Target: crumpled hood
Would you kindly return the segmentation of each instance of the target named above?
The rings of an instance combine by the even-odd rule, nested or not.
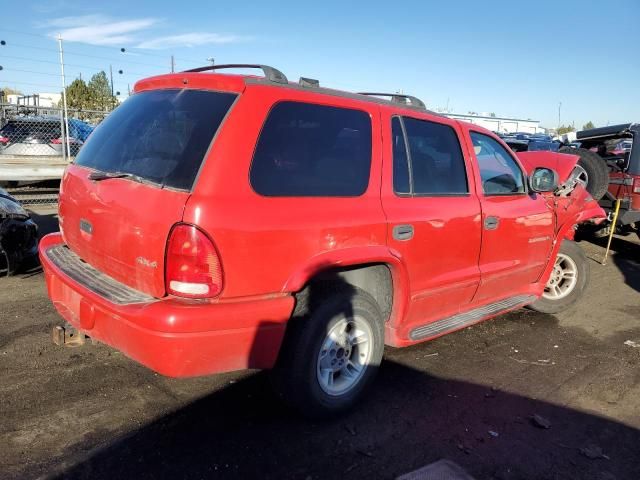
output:
[[[549,168],[557,172],[560,184],[566,181],[576,165],[579,159],[578,155],[573,155],[547,151],[528,151],[526,152],[520,152],[516,154],[526,171],[530,176],[534,169],[540,167]]]

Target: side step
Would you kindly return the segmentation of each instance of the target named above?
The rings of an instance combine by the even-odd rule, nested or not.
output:
[[[523,305],[534,302],[537,297],[530,295],[521,295],[519,296],[511,297],[492,304],[486,305],[470,311],[442,319],[414,329],[410,333],[410,340],[416,340],[439,335],[470,325],[477,323],[487,317],[492,316],[513,308],[519,305]]]

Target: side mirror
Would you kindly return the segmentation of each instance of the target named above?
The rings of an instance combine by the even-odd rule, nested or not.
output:
[[[539,167],[534,169],[528,180],[530,189],[531,191],[539,193],[548,192],[553,192],[558,186],[558,174],[552,169],[543,167]]]

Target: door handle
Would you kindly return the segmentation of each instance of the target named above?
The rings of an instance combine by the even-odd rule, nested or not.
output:
[[[486,216],[484,222],[484,226],[485,230],[494,230],[498,228],[499,224],[499,217],[493,216]]]
[[[414,233],[414,229],[413,225],[407,224],[397,225],[393,227],[393,239],[401,241],[406,241],[412,239]]]

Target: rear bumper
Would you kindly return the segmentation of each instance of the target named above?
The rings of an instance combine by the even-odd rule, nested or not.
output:
[[[293,310],[295,300],[289,295],[259,297],[243,300],[211,302],[189,302],[170,297],[142,303],[120,305],[113,303],[70,278],[47,257],[46,250],[63,242],[61,234],[51,234],[41,240],[39,249],[50,299],[62,317],[76,328],[84,331],[88,335],[121,351],[126,355],[157,372],[170,377],[196,376],[250,368],[272,368],[277,357],[287,322]]]

